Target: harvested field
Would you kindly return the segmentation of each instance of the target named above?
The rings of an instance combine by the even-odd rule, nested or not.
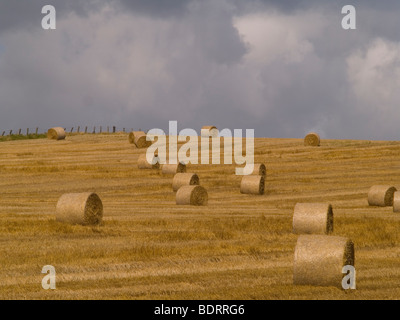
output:
[[[163,176],[159,170],[139,170],[136,162],[143,149],[132,148],[128,141],[128,133],[88,135],[82,134],[69,135],[61,144],[45,139],[0,142],[0,299],[400,299],[400,215],[390,207],[373,207],[368,205],[367,191],[374,185],[392,185],[400,189],[400,142],[381,141],[327,140],[317,148],[305,147],[303,139],[281,139],[255,138],[255,163],[265,163],[268,169],[264,195],[240,194],[241,177],[234,174],[235,165],[188,165],[188,172],[196,172],[208,194],[208,206],[176,206],[170,176]],[[294,251],[298,236],[292,233],[293,208],[297,202],[329,202],[334,209],[335,225],[332,235],[349,238],[354,242],[358,289],[345,292],[335,287],[293,286],[293,271]],[[98,226],[66,225],[55,220],[56,202],[63,193],[89,192],[97,193],[102,200],[104,211],[102,224]],[[57,290],[43,290],[41,268],[51,264],[56,268]]]

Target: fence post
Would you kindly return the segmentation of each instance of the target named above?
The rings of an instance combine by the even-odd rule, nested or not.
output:
[[[12,135],[12,131],[11,129],[9,135]]]
[[[116,127],[114,125],[113,127],[113,133],[117,132],[116,131]]]
[[[21,127],[18,132],[18,135],[21,135],[21,129],[22,131]]]
[[[109,126],[107,126],[107,133],[109,133]]]
[[[2,136],[4,136],[5,132],[6,131],[3,131]]]
[[[91,133],[95,134],[96,127],[94,125],[93,132]]]
[[[78,126],[77,131],[78,134],[80,131],[80,126]]]
[[[70,131],[70,133],[72,133],[74,128],[73,126]]]
[[[100,126],[100,133],[102,133],[102,126]]]
[[[40,128],[36,127],[36,129],[35,134],[38,135],[38,129]]]
[[[29,136],[29,128],[27,128],[27,130],[26,135]]]
[[[85,128],[85,135],[87,132],[87,125]]]

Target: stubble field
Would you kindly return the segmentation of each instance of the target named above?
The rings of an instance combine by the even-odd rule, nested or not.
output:
[[[71,135],[64,142],[44,139],[0,142],[0,299],[400,299],[400,214],[393,213],[391,207],[368,207],[367,191],[373,184],[392,184],[400,189],[400,142],[340,140],[323,140],[320,147],[304,147],[302,139],[257,138],[255,142],[255,161],[265,163],[267,167],[266,192],[263,196],[242,195],[239,191],[241,177],[234,174],[235,165],[188,165],[188,172],[196,172],[209,195],[208,207],[177,206],[171,187],[172,178],[154,170],[138,170],[136,163],[139,155],[146,151],[129,145],[127,134]],[[357,272],[357,290],[348,291],[332,287],[294,286],[292,282],[294,250],[298,236],[292,233],[293,207],[298,202],[328,202],[332,204],[334,215],[334,235],[350,237],[355,245],[355,265]],[[103,201],[104,217],[102,225],[94,227],[63,224],[55,221],[55,207],[58,199],[63,193],[95,191]],[[56,290],[43,290],[41,268],[52,264],[56,270]]]

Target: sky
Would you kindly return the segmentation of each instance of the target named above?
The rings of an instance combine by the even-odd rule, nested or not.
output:
[[[169,121],[178,121],[178,129],[193,128],[199,133],[202,125],[214,125],[220,129],[254,129],[256,137],[301,138],[311,131],[317,131],[323,139],[399,140],[400,133],[400,0],[371,1],[259,0],[158,0],[151,1],[125,0],[0,0],[0,131],[21,128],[35,128],[91,126],[113,126],[147,130],[158,127],[168,132]],[[41,26],[43,5],[53,5],[56,10],[56,30],[44,30]],[[356,8],[356,30],[343,30],[342,25],[342,7],[349,4]]]

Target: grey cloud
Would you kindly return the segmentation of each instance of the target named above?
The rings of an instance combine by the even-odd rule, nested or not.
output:
[[[260,9],[262,6],[273,7],[287,13],[288,12],[292,12],[300,10],[304,10],[320,8],[327,7],[333,8],[337,8],[341,9],[344,5],[352,5],[358,8],[369,8],[375,11],[391,11],[400,9],[400,4],[398,1],[392,0],[374,1],[376,0],[358,0],[346,1],[348,0],[324,1],[322,2],[318,0],[288,0],[284,1],[278,0],[251,0],[247,1],[237,0],[232,0],[237,6],[243,8],[247,7],[251,7]]]
[[[392,78],[397,82],[396,66],[398,60],[394,58],[381,66],[382,70],[366,78],[349,76],[349,71],[365,72],[362,66],[375,61],[366,55],[373,47],[374,39],[381,38],[385,55],[397,56],[396,45],[399,41],[398,2],[355,1],[357,12],[357,31],[342,31],[340,24],[342,17],[340,8],[348,2],[332,1],[323,5],[316,1],[240,1],[236,0],[184,1],[52,1],[57,10],[57,31],[49,32],[40,31],[40,6],[48,2],[25,0],[0,4],[0,102],[2,113],[0,128],[61,125],[68,126],[116,125],[120,127],[148,129],[157,127],[168,130],[168,120],[178,120],[178,129],[189,127],[199,130],[202,124],[213,124],[220,128],[255,128],[257,136],[284,137],[301,137],[309,130],[318,130],[324,138],[392,139],[396,137],[398,113],[395,106],[400,102],[394,91],[395,85],[385,86],[390,91],[382,91],[382,85],[378,78]],[[385,107],[390,117],[377,116],[380,112],[364,92],[386,99]],[[235,20],[247,18],[240,29],[235,27]],[[348,58],[353,56],[359,62],[348,65]],[[261,25],[251,25],[258,18]]]
[[[160,17],[164,17],[179,16],[186,12],[187,5],[191,1],[183,0],[155,0],[151,1],[135,0],[117,0],[126,8],[138,14],[143,14]]]
[[[32,0],[20,0],[16,1],[2,0],[0,3],[0,34],[5,31],[24,28],[25,29],[30,29],[39,30],[43,16],[41,12],[43,6],[48,5],[53,5],[56,9],[57,17],[61,18],[71,12],[74,12],[79,15],[83,16],[87,16],[88,13],[99,9],[104,5],[111,2],[111,0]]]

